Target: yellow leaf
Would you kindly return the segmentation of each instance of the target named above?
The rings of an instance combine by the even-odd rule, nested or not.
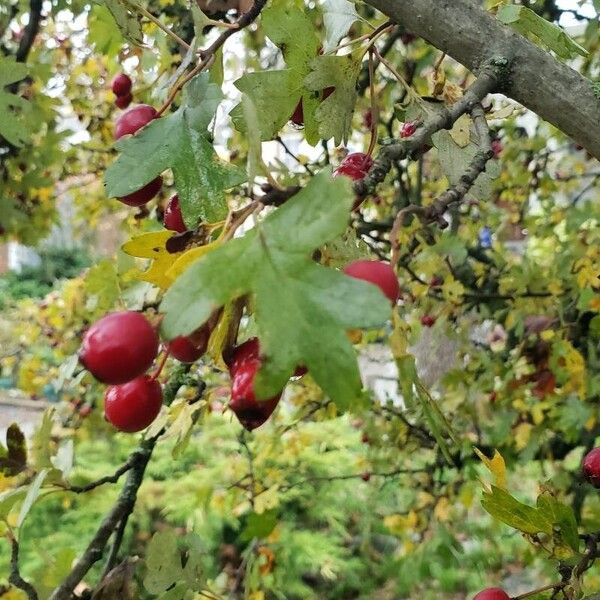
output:
[[[470,136],[471,118],[467,114],[463,114],[455,123],[449,133],[457,145],[462,148],[466,147],[470,141]]]
[[[218,247],[222,243],[218,240],[205,245],[191,249],[178,256],[177,260],[172,264],[171,268],[167,271],[166,275],[174,281],[176,279],[193,263],[200,258]]]
[[[529,441],[533,427],[532,423],[521,423],[516,427],[513,435],[516,449],[521,450],[526,447]]]
[[[418,522],[418,517],[415,511],[410,511],[407,515],[400,514],[396,514],[385,516],[383,522],[385,527],[390,530],[390,532],[396,535],[401,535],[408,531],[414,530]]]
[[[450,518],[451,505],[447,497],[442,497],[438,502],[435,507],[434,512],[434,516],[441,522],[447,522]]]
[[[255,496],[254,509],[257,514],[261,514],[266,511],[276,507],[279,503],[279,498],[278,485],[275,485]]]
[[[156,285],[162,289],[166,289],[171,285],[173,281],[166,273],[173,265],[180,253],[174,254],[169,253],[166,249],[166,243],[175,233],[171,231],[160,231],[147,233],[140,235],[125,243],[122,247],[123,252],[133,257],[151,259],[152,263],[149,269],[139,275],[139,279]]]
[[[507,489],[507,479],[505,462],[501,454],[496,449],[493,457],[490,459],[486,456],[478,449],[474,448],[476,454],[494,476],[496,486],[502,489]]]

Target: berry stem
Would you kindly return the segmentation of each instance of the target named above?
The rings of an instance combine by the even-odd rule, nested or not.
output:
[[[514,597],[513,600],[522,600],[536,595],[545,591],[555,590],[559,590],[565,587],[566,583],[564,582],[558,582],[560,583],[551,584]]]
[[[370,48],[368,61],[369,73],[370,103],[371,101],[371,134],[370,143],[367,152],[368,157],[372,156],[373,151],[377,142],[378,122],[378,106],[376,98],[374,76],[375,69],[374,58],[374,52]]]
[[[163,369],[170,354],[170,349],[167,347],[165,347],[162,355],[161,360],[154,374],[152,375],[151,380],[153,381],[157,379],[160,375]]]

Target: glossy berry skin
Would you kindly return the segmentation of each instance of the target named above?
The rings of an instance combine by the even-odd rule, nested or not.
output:
[[[118,96],[115,100],[115,105],[122,110],[126,108],[131,104],[133,97],[131,93],[122,96]]]
[[[583,476],[596,488],[600,489],[600,447],[596,447],[589,452],[584,458],[582,465]]]
[[[401,126],[400,135],[401,138],[407,138],[412,136],[416,132],[417,126],[417,122],[406,122]]]
[[[179,361],[186,364],[193,363],[201,357],[206,351],[210,335],[210,329],[205,326],[191,336],[181,336],[173,339],[167,345],[170,355]]]
[[[131,92],[132,86],[132,82],[130,78],[125,73],[121,73],[116,75],[111,84],[112,92],[118,97],[128,96]]]
[[[142,104],[132,108],[120,116],[116,122],[114,136],[116,140],[124,136],[133,134],[157,117],[157,112],[155,108],[146,104]]]
[[[344,273],[354,278],[362,280],[376,285],[394,305],[400,297],[400,287],[395,273],[391,266],[387,263],[374,260],[358,260],[351,263],[344,268]]]
[[[429,328],[433,326],[435,324],[436,320],[435,316],[429,315],[424,315],[420,320],[422,325]]]
[[[109,314],[98,321],[85,333],[79,355],[80,361],[99,381],[109,384],[120,384],[130,381],[143,374],[152,364],[158,352],[158,337],[153,327],[141,313],[130,311],[124,311]]]
[[[496,588],[488,588],[480,592],[475,596],[473,600],[510,600],[510,596],[506,592],[500,588],[494,587]]]
[[[176,193],[169,201],[164,211],[163,222],[165,228],[180,233],[187,231],[187,228],[184,222],[180,206],[178,195]]]
[[[138,207],[144,205],[158,194],[162,187],[163,180],[161,176],[158,176],[140,189],[125,196],[116,198],[121,202],[129,206]]]
[[[106,391],[104,411],[106,419],[118,430],[129,433],[141,431],[150,425],[159,414],[162,403],[162,391],[159,382],[146,375],[124,384],[109,387]]]
[[[230,363],[230,372],[232,380],[231,400],[229,406],[245,429],[252,431],[266,422],[275,409],[281,397],[282,392],[266,400],[257,400],[254,391],[254,383],[255,377],[261,365],[259,343],[257,338],[252,338],[234,349]]]
[[[363,179],[367,174],[373,164],[373,159],[368,155],[358,152],[360,153],[351,153],[345,157],[338,168],[334,172],[334,176],[344,175],[355,181]]]

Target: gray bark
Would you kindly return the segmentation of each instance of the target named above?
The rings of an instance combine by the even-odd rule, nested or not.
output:
[[[530,109],[571,137],[594,156],[600,160],[600,100],[594,94],[590,80],[580,74],[499,21],[473,0],[364,0],[393,20],[424,39],[462,64],[476,74],[487,61],[496,58],[507,58],[510,62],[510,72],[504,83],[503,93]]]

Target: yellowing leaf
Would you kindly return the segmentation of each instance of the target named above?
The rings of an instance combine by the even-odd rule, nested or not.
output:
[[[466,147],[470,141],[470,136],[471,118],[467,114],[463,114],[455,123],[450,132],[450,134],[458,146],[462,148]]]
[[[174,280],[167,276],[167,272],[173,265],[178,255],[169,253],[166,249],[166,243],[175,233],[171,231],[160,231],[147,233],[140,235],[125,243],[122,247],[123,252],[133,257],[151,259],[152,263],[149,269],[139,275],[139,279],[156,285],[162,289],[167,289]]]
[[[529,441],[531,434],[531,432],[534,426],[530,423],[521,423],[514,429],[514,438],[515,446],[517,450],[521,450],[526,447]]]
[[[220,245],[220,242],[217,240],[208,244],[191,249],[179,255],[177,255],[178,257],[172,265],[166,272],[166,276],[173,281],[179,277],[191,264]]]
[[[474,448],[475,453],[495,477],[495,483],[498,488],[507,489],[507,479],[505,462],[501,454],[496,449],[493,457],[490,459],[486,456],[478,449]]]

